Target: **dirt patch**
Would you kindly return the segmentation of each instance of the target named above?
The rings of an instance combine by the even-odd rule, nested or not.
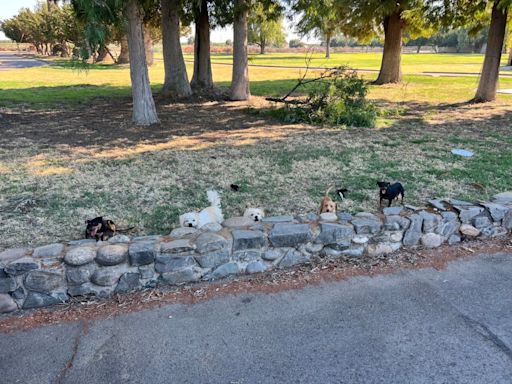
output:
[[[192,304],[218,297],[252,293],[275,293],[328,282],[336,282],[356,276],[373,276],[397,272],[402,268],[409,269],[432,268],[439,270],[445,269],[449,262],[474,256],[480,254],[489,254],[501,252],[512,252],[512,239],[508,237],[491,241],[478,241],[466,242],[460,246],[444,246],[434,250],[406,250],[376,259],[364,258],[360,260],[355,259],[323,260],[306,266],[249,276],[233,278],[215,283],[205,282],[177,287],[160,287],[130,294],[118,295],[108,299],[97,299],[74,298],[68,303],[45,309],[34,310],[0,316],[0,332],[11,332],[30,329],[36,327],[81,321],[85,323],[91,321],[110,318],[127,313],[152,309],[171,304]]]

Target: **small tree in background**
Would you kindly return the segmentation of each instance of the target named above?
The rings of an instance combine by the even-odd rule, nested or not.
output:
[[[252,9],[249,16],[248,35],[248,40],[250,44],[257,44],[260,48],[260,54],[265,54],[266,47],[271,46],[282,47],[286,42],[286,35],[283,24],[284,16],[281,7],[277,4],[270,4],[267,8],[261,3],[257,3]]]

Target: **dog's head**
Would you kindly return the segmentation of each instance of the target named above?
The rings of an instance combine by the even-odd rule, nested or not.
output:
[[[95,219],[85,221],[86,227],[86,231],[90,237],[94,237],[102,228],[103,219],[104,218],[100,217],[93,218]]]
[[[265,217],[263,209],[257,208],[247,208],[244,213],[243,216],[257,222],[257,221],[261,221],[263,217]]]
[[[197,228],[197,227],[199,223],[199,213],[197,212],[189,212],[179,216],[179,219],[181,227],[188,227]]]
[[[325,196],[322,200],[320,208],[320,213],[327,213],[325,212],[336,213],[337,208],[336,205],[336,204],[329,196]]]
[[[389,182],[385,182],[379,181],[381,182],[377,182],[377,186],[378,185],[380,189],[380,193],[386,193],[387,189],[390,185],[390,183]]]

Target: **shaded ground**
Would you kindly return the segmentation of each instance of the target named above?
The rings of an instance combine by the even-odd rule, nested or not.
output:
[[[0,120],[0,232],[0,249],[22,245],[35,245],[82,236],[84,219],[101,215],[110,217],[122,227],[136,226],[135,234],[167,234],[176,223],[179,213],[207,206],[205,189],[216,188],[221,192],[225,216],[240,215],[247,205],[263,207],[270,214],[315,212],[325,189],[333,184],[346,186],[350,191],[347,200],[339,204],[340,209],[350,211],[364,210],[376,211],[376,180],[397,179],[405,183],[407,203],[421,205],[429,197],[487,198],[494,193],[512,189],[512,164],[510,119],[512,107],[502,104],[442,106],[429,104],[387,105],[398,112],[386,118],[379,129],[350,128],[338,129],[282,124],[253,108],[249,114],[244,104],[216,102],[169,104],[159,101],[159,113],[162,123],[148,128],[135,127],[129,121],[130,105],[128,100],[107,101],[100,99],[86,106],[42,111],[3,110]],[[449,152],[457,146],[475,151],[476,157],[469,159],[457,158]],[[230,191],[230,183],[241,185],[241,192]],[[257,108],[263,103],[256,98]]]
[[[455,383],[509,383],[512,372],[511,288],[512,253],[483,254],[447,264],[446,269],[400,270],[393,274],[370,277],[354,277],[345,281],[315,284],[300,290],[268,289],[262,293],[246,290],[204,301],[212,291],[195,286],[190,296],[196,304],[167,304],[151,310],[93,319],[78,315],[67,323],[1,335],[0,344],[5,357],[0,362],[3,382],[112,383],[202,382],[223,383],[329,383],[333,382],[372,383],[390,382],[399,383],[446,382]],[[307,277],[322,273],[318,267],[305,274],[301,270],[287,271],[288,287]],[[215,291],[244,282],[236,282],[213,285]],[[118,308],[125,306],[119,301]]]

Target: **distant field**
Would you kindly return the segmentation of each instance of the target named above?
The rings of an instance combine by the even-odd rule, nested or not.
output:
[[[81,103],[96,97],[105,97],[128,96],[130,92],[129,68],[125,66],[109,65],[93,65],[87,70],[74,68],[68,61],[55,60],[53,66],[7,71],[0,71],[0,106],[22,106],[39,108],[64,103]],[[371,87],[370,98],[391,102],[406,102],[451,103],[465,101],[472,97],[478,83],[478,77],[438,77],[411,75],[406,73],[443,68],[474,70],[478,70],[483,55],[443,55],[419,54],[421,55],[404,55],[404,80],[403,84]],[[277,96],[287,92],[294,84],[297,78],[301,76],[303,69],[250,67],[251,93],[260,96]],[[328,62],[316,55],[314,65],[338,65],[349,59],[353,66],[369,69],[379,68],[380,54],[337,54]],[[212,57],[214,80],[219,87],[228,87],[231,79],[231,67],[227,65],[214,65],[220,62],[229,62],[232,57],[215,55]],[[304,59],[298,55],[270,54],[262,56],[254,56],[252,63],[301,66]],[[155,93],[161,88],[164,76],[163,63],[157,60],[150,70],[150,77]],[[501,88],[512,88],[512,78],[503,78],[500,84]],[[363,75],[370,80],[374,79],[376,74],[370,73]],[[500,96],[500,100],[512,100],[512,96]],[[190,63],[187,68],[189,76],[193,73]]]
[[[422,53],[420,54],[402,54],[402,69],[404,73],[415,74],[425,72],[445,72],[468,73],[479,73],[483,62],[484,55],[480,54],[436,54]],[[318,52],[311,55],[311,66],[322,67],[332,67],[344,65],[363,70],[379,70],[380,68],[382,53],[332,53],[330,59],[326,59],[324,53]],[[270,53],[263,55],[250,55],[250,64],[259,65],[278,65],[300,67],[305,65],[306,54],[280,53]],[[232,56],[223,54],[214,54],[212,57],[212,63],[232,63]],[[193,60],[193,55],[185,55],[185,60]],[[507,55],[503,55],[502,59],[503,65],[506,64]]]

